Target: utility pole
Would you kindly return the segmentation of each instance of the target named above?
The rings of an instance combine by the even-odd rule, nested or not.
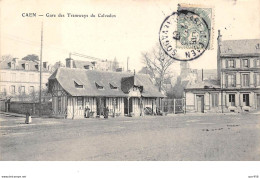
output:
[[[128,65],[129,57],[127,57],[127,73],[129,69]]]
[[[202,68],[202,81],[204,80],[204,76],[203,75],[204,75],[203,70]]]
[[[42,54],[43,40],[43,23],[42,21],[41,28],[41,43],[40,58],[40,83],[39,98],[39,116],[41,116],[41,112],[42,106],[41,108],[42,93]]]

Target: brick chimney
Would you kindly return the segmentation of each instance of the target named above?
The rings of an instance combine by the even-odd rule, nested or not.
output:
[[[48,62],[43,62],[43,68],[47,69],[47,66]]]
[[[66,61],[66,68],[73,68],[73,59],[71,58],[67,58]]]

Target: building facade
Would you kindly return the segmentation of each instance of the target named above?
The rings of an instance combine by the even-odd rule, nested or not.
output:
[[[66,67],[69,68],[75,68],[91,70],[105,71],[109,71],[120,72],[124,71],[124,68],[122,64],[120,63],[115,59],[114,60],[114,61],[107,60],[95,59],[87,59],[83,61],[84,60],[76,60],[71,58],[67,58],[66,61]]]
[[[40,82],[40,74],[39,70],[40,70],[39,64],[38,62],[22,60],[17,60],[19,59],[15,58],[10,60],[5,60],[0,63],[0,90],[1,98],[11,97],[15,97],[19,95],[26,95],[39,91],[40,85],[39,80]],[[47,62],[43,62],[42,75],[42,85],[43,89],[48,87],[46,85],[51,74],[48,70]]]
[[[48,84],[49,91],[52,95],[52,108],[54,117],[77,118],[84,118],[85,110],[89,109],[92,117],[104,115],[104,110],[106,107],[109,111],[109,115],[113,115],[122,116],[126,115],[137,116],[144,114],[144,108],[148,107],[151,108],[152,112],[156,112],[157,102],[164,97],[153,84],[149,76],[140,74],[136,75],[131,73],[113,72],[109,72],[72,68],[58,68],[49,79],[49,86]]]
[[[240,112],[260,109],[260,39],[240,40],[232,40],[222,41],[222,36],[219,30],[218,41],[217,66],[217,80],[202,81],[197,87],[190,86],[185,89],[186,107],[187,112],[191,111],[196,112],[206,112],[210,111],[225,112]],[[211,85],[213,81],[214,85]]]

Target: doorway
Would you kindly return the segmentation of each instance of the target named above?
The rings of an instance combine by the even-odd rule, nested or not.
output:
[[[132,98],[124,98],[124,114],[129,114],[131,113],[133,108],[132,107]],[[129,113],[128,112],[129,110]]]
[[[245,106],[249,106],[249,94],[243,94],[243,102]]]
[[[257,94],[257,109],[260,110],[260,94]]]
[[[196,96],[197,102],[197,112],[205,113],[204,112],[204,95],[198,95]]]
[[[97,103],[96,101],[97,109],[97,115],[100,115],[98,116],[103,115],[104,115],[104,109],[106,106],[106,102],[105,98],[97,98]]]

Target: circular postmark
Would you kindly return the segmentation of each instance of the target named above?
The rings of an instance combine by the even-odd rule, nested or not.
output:
[[[195,59],[202,55],[208,47],[210,38],[210,33],[207,24],[205,20],[195,13],[190,11],[184,10],[173,13],[164,20],[161,26],[159,34],[159,41],[162,48],[168,56],[176,60],[183,61],[187,61]]]

